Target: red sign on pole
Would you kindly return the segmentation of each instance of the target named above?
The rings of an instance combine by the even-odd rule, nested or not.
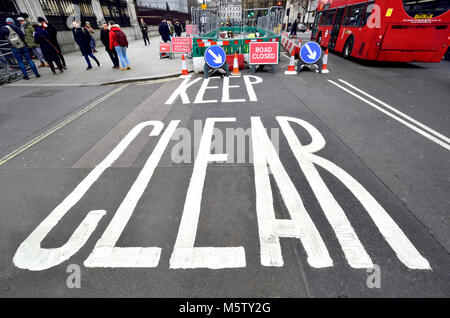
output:
[[[160,53],[166,53],[171,52],[171,44],[169,43],[160,43]]]
[[[172,42],[172,52],[175,53],[190,53],[192,50],[192,38],[188,37],[173,37],[171,38]]]
[[[198,29],[197,25],[186,25],[186,35],[194,35],[198,33]]]
[[[279,50],[279,42],[249,42],[249,64],[256,64],[260,65],[269,64],[278,64],[279,56],[278,54]]]

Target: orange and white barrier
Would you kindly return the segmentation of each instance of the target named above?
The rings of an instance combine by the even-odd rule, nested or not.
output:
[[[301,44],[301,37],[300,40],[300,44],[298,45],[292,40],[289,39],[289,33],[283,32],[281,38],[281,43],[283,48],[284,48],[291,56],[293,52],[295,57],[299,57],[300,48]]]

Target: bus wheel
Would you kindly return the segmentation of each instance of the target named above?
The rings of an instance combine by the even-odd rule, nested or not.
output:
[[[353,46],[353,39],[351,36],[346,42],[343,49],[343,57],[347,59],[349,59],[350,58]]]

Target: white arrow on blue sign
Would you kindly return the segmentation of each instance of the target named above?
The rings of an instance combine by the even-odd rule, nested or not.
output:
[[[317,62],[321,56],[321,49],[320,45],[315,42],[311,41],[306,43],[302,46],[302,47],[300,51],[300,58],[301,58],[303,62],[310,64]]]
[[[214,46],[210,46],[205,52],[205,53],[204,57],[207,64],[212,68],[218,68],[222,66],[225,62],[226,60],[226,56],[225,52],[222,47],[215,45]]]

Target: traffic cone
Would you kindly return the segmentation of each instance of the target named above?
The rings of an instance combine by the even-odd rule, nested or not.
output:
[[[181,76],[178,77],[181,78],[185,78],[190,77],[187,67],[186,63],[185,56],[186,55],[182,54],[182,71]]]
[[[322,73],[329,73],[329,70],[327,68],[328,52],[328,48],[327,48],[323,57],[323,60]]]
[[[289,65],[288,70],[283,73],[286,75],[296,75],[297,73],[295,69],[295,54],[293,49],[292,52]]]
[[[235,52],[234,57],[233,64],[233,68],[232,75],[241,75],[241,73],[239,71],[239,67],[238,63],[237,52]]]

